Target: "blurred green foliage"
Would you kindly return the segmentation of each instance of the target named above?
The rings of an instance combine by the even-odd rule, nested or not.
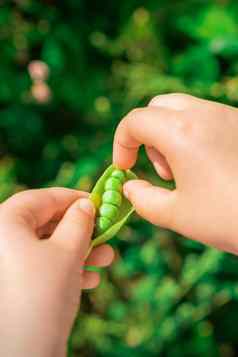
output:
[[[22,0],[8,1],[0,0],[0,115],[0,194],[1,201],[21,188],[59,185],[90,190],[97,177],[111,161],[113,130],[124,114],[134,107],[145,105],[153,95],[170,92],[184,92],[233,105],[238,105],[238,4],[236,0],[172,0],[126,0],[105,2],[82,0]],[[109,270],[103,273],[103,282],[96,291],[85,294],[80,315],[70,340],[69,355],[86,357],[153,356],[187,357],[194,356],[235,356],[237,347],[238,285],[238,265],[235,257],[202,246],[184,239],[171,232],[159,230],[135,216],[113,243],[120,253],[118,260]],[[39,59],[49,66],[49,78],[37,82],[29,73],[29,64]],[[136,168],[138,175],[159,183],[143,152]]]

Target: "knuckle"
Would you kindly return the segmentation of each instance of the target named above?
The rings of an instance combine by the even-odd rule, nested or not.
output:
[[[144,108],[135,108],[131,110],[127,115],[127,117],[126,115],[127,120],[132,121],[140,119],[143,115],[144,117]]]
[[[167,96],[170,96],[172,98],[177,98],[178,100],[185,101],[190,101],[192,97],[189,95],[185,93],[174,92],[176,93],[172,93]]]
[[[191,96],[187,94],[181,93],[169,93],[171,94],[167,94],[159,95],[155,97],[150,101],[149,106],[153,105],[156,106],[164,106],[169,107],[172,109],[182,110],[192,105],[194,98]]]
[[[115,134],[115,138],[116,142],[122,137],[125,131],[127,131],[128,121],[128,115],[130,114],[127,114],[119,123],[116,130]]]
[[[164,98],[170,99],[174,99],[175,98],[179,100],[188,100],[192,97],[189,95],[184,93],[174,92],[176,93],[171,93],[158,95],[153,98],[152,99],[150,103],[156,102],[159,101]]]
[[[171,100],[174,99],[179,103],[184,104],[188,106],[189,104],[190,106],[192,102],[194,98],[194,97],[188,94],[184,93],[172,93],[168,95]]]
[[[148,105],[151,106],[151,105],[155,105],[159,104],[161,99],[162,95],[158,95],[154,97],[153,97],[150,101]]]

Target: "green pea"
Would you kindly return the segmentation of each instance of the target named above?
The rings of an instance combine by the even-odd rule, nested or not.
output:
[[[115,218],[118,213],[118,207],[115,206],[111,204],[105,203],[103,203],[99,210],[100,216],[108,218],[110,220],[116,219]]]
[[[108,203],[114,205],[118,207],[120,207],[122,201],[122,197],[120,193],[114,190],[107,190],[109,191],[105,191],[102,197],[102,202],[104,203]]]
[[[118,169],[115,169],[112,174],[111,177],[114,177],[118,179],[122,184],[124,183],[126,179],[125,175],[123,171]]]
[[[106,217],[98,217],[97,220],[96,225],[98,234],[99,233],[101,233],[105,231],[110,227],[112,223],[111,220],[110,220]]]
[[[105,191],[112,190],[120,192],[122,191],[122,185],[120,181],[116,178],[114,177],[110,177],[105,183]]]

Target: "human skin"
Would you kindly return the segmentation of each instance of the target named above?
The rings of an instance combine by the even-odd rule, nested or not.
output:
[[[0,205],[0,274],[1,278],[0,291],[1,300],[0,309],[0,355],[7,357],[24,357],[28,356],[41,357],[66,356],[66,344],[79,306],[82,289],[88,289],[96,287],[99,283],[99,273],[84,271],[84,265],[107,266],[113,261],[113,249],[106,245],[95,248],[85,263],[85,261],[94,225],[94,208],[85,193],[73,190],[60,188],[49,188],[51,189],[33,190],[18,193]]]
[[[225,251],[238,254],[238,127],[238,109],[233,107],[183,94],[170,94],[154,97],[147,107],[132,110],[120,123],[115,133],[113,157],[114,164],[123,169],[130,169],[136,162],[139,147],[144,144],[149,158],[158,174],[166,180],[174,178],[176,183],[176,189],[172,191],[151,185],[148,181],[138,180],[129,181],[124,186],[124,192],[139,214],[152,223],[175,231],[185,236]]]

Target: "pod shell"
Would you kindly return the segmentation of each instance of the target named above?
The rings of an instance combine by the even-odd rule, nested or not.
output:
[[[122,193],[122,202],[118,213],[116,222],[102,234],[98,234],[96,230],[95,230],[93,239],[91,244],[90,251],[94,247],[103,243],[109,240],[115,236],[126,222],[130,215],[133,213],[134,209],[130,202],[129,202]],[[98,211],[102,203],[102,198],[105,191],[105,183],[112,174],[116,169],[113,165],[110,165],[99,179],[93,189],[90,195],[90,198],[94,204]],[[125,181],[138,178],[137,176],[130,170],[125,170]]]

